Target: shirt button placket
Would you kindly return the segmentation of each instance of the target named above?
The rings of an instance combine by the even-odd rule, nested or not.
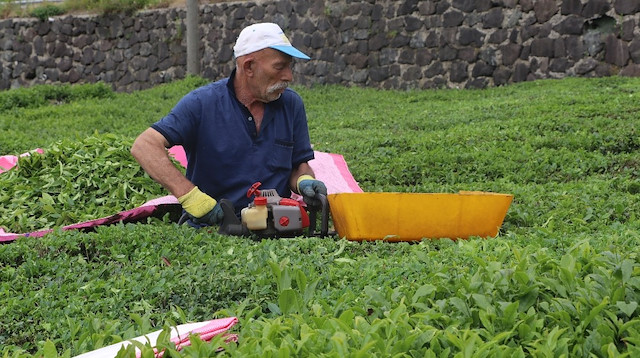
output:
[[[254,138],[257,137],[256,129],[255,128],[255,124],[252,128],[252,134]],[[250,116],[246,119],[250,122],[253,122],[253,118],[254,117]]]

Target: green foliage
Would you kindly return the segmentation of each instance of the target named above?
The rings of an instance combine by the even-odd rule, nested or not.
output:
[[[69,102],[90,99],[92,100],[113,98],[114,94],[110,87],[103,83],[90,84],[70,85],[66,84],[58,85],[38,85],[28,88],[21,88],[13,90],[0,92],[0,113],[14,111],[20,108],[34,108],[49,105],[58,105]]]
[[[4,346],[34,347],[32,342],[51,340],[60,352],[66,351],[73,355],[170,325],[219,316],[237,315],[241,323],[233,330],[240,335],[240,344],[225,347],[230,356],[263,356],[285,351],[294,356],[329,355],[374,355],[449,356],[470,351],[487,357],[540,354],[586,356],[614,349],[620,353],[637,351],[636,345],[640,283],[637,247],[640,237],[634,230],[609,230],[607,242],[586,236],[576,238],[574,245],[558,251],[513,236],[493,240],[475,239],[460,242],[427,240],[417,244],[348,241],[307,238],[255,242],[165,224],[102,227],[96,233],[58,232],[36,240],[23,239],[0,250],[2,306]],[[65,299],[55,299],[59,292],[65,292]],[[32,322],[22,322],[26,315]]]
[[[0,0],[0,19],[5,19],[14,16],[22,16],[25,12],[20,5],[12,1],[8,0]]]
[[[29,151],[37,147],[45,147],[57,141],[65,140],[81,140],[96,133],[102,134],[109,133],[133,137],[166,114],[185,93],[207,82],[203,78],[190,77],[184,80],[168,85],[159,86],[150,90],[129,94],[115,93],[104,84],[63,86],[37,86],[1,92],[0,93],[0,154],[17,154]]]
[[[159,343],[169,356],[209,357],[222,346],[226,356],[295,356],[526,357],[530,356],[631,357],[640,355],[640,232],[639,117],[640,79],[614,77],[601,79],[573,79],[531,82],[483,90],[386,91],[330,86],[297,89],[305,100],[314,149],[343,154],[364,191],[443,192],[486,190],[516,195],[498,238],[459,240],[425,240],[417,243],[355,242],[331,238],[301,238],[255,241],[224,236],[163,221],[102,227],[91,233],[55,232],[38,239],[24,238],[0,248],[0,354],[5,357],[72,356],[175,324],[237,315],[239,342],[226,344],[220,338],[208,345],[199,341],[177,353],[165,334]],[[190,78],[153,89],[105,98],[8,109],[0,113],[0,147],[19,153],[42,145],[46,153],[92,141],[86,156],[65,170],[86,167],[97,171],[104,182],[124,182],[129,169],[91,167],[115,143],[130,143],[133,137],[169,111],[181,96],[206,81]],[[64,209],[70,213],[84,212],[84,202]],[[14,194],[0,199],[0,207],[13,205]],[[126,152],[118,150],[118,162],[127,165]],[[57,156],[53,168],[65,167],[65,159]],[[120,199],[108,197],[101,205],[111,206]],[[160,186],[149,182],[143,189],[151,192]],[[141,347],[144,356],[152,356],[152,347]],[[46,185],[36,181],[30,188],[35,191]],[[51,173],[34,171],[35,176],[47,178]],[[117,196],[119,185],[106,194]],[[133,356],[132,347],[121,356]],[[12,133],[21,140],[7,141]]]
[[[167,4],[160,0],[64,0],[65,7],[70,10],[80,10],[94,12],[103,15],[115,14],[119,13],[128,14],[133,14],[138,11],[147,8],[151,8],[161,6],[166,6]]]
[[[54,227],[58,227],[111,215],[118,212],[138,206],[151,199],[166,194],[141,168],[130,154],[130,140],[113,134],[88,137],[80,142],[62,141],[46,148],[44,154],[35,153],[20,158],[16,167],[0,176],[0,187],[6,188],[0,195],[0,227],[5,227],[11,232],[25,232]]]
[[[306,102],[312,139],[316,150],[340,153],[344,155],[355,178],[365,191],[429,192],[456,192],[460,190],[481,190],[512,193],[516,196],[507,217],[504,229],[521,231],[544,226],[552,230],[587,232],[602,226],[637,221],[639,206],[636,195],[628,195],[635,191],[640,180],[638,121],[636,114],[640,109],[638,79],[620,78],[574,79],[539,81],[483,90],[437,90],[398,92],[355,88],[321,87],[299,90]]]
[[[132,14],[139,10],[143,9],[149,1],[147,0],[99,0],[95,2],[96,8],[100,13],[105,14],[123,13],[128,14]]]
[[[53,4],[46,4],[33,8],[29,13],[30,16],[38,18],[42,21],[46,21],[50,17],[64,14],[65,10],[61,7]]]

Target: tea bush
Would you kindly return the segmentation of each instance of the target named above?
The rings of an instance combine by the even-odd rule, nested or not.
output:
[[[82,84],[73,86],[68,84],[54,85],[36,85],[30,88],[21,88],[13,90],[0,92],[0,113],[10,111],[14,111],[20,108],[33,108],[53,104],[59,105],[66,102],[75,101],[86,99],[104,99],[113,97],[114,93],[110,87],[103,83],[96,83],[94,84]]]
[[[225,344],[220,338],[209,344],[198,342],[178,353],[165,337],[159,342],[169,356],[210,356],[221,346],[229,356],[397,356],[444,357],[608,356],[633,357],[639,354],[640,297],[639,147],[640,78],[615,78],[546,80],[481,90],[389,91],[331,86],[296,88],[305,100],[314,150],[343,154],[364,191],[433,192],[480,190],[515,194],[498,237],[463,240],[429,239],[414,243],[353,242],[337,238],[305,238],[253,241],[179,226],[165,218],[142,223],[101,227],[90,233],[57,231],[40,238],[24,238],[0,247],[0,341],[3,357],[71,356],[177,324],[237,315],[239,343]],[[136,135],[167,113],[183,94],[207,81],[191,78],[144,91],[105,98],[11,109],[0,113],[0,146],[15,154],[41,146],[46,153],[88,144],[87,157],[70,165],[77,168],[89,165],[110,147],[123,147],[117,162],[127,170],[94,169],[105,183],[119,183],[102,204],[108,207],[117,201],[118,188],[141,175],[123,150]],[[64,212],[85,214],[90,204],[80,202]],[[157,183],[144,182],[144,192],[163,194]],[[16,195],[2,196],[2,206],[15,205]],[[143,356],[152,354],[151,347],[143,348]],[[120,355],[132,356],[134,347]],[[42,191],[38,182],[29,187]],[[8,140],[13,133],[21,140]]]
[[[66,140],[58,142],[51,146],[43,154],[33,153],[29,156],[21,157],[16,167],[0,176],[0,187],[6,188],[0,195],[0,202],[5,203],[0,209],[0,226],[12,232],[19,233],[64,226],[93,219],[104,217],[139,206],[152,199],[164,195],[164,190],[147,175],[132,157],[130,153],[131,139],[111,134],[92,136],[78,142]]]

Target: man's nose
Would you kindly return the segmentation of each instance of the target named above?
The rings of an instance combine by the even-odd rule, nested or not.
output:
[[[281,79],[282,81],[291,82],[293,79],[293,67],[291,66],[286,66],[282,73],[282,77]]]

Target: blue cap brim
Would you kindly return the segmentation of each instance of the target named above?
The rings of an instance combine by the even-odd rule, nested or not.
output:
[[[294,57],[304,59],[309,61],[310,57],[292,46],[278,45],[274,45],[269,47],[280,51]]]

